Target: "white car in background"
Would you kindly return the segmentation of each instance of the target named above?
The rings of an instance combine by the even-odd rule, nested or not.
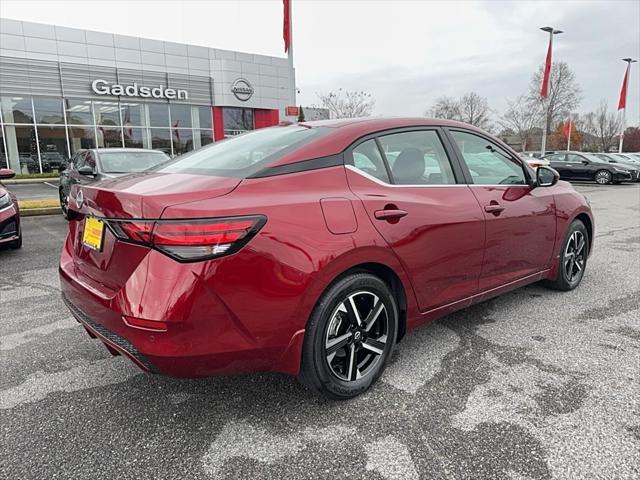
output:
[[[530,152],[524,152],[519,155],[534,169],[534,170],[541,166],[550,166],[550,161],[544,158],[540,158],[534,154]],[[536,154],[539,155],[539,153]]]

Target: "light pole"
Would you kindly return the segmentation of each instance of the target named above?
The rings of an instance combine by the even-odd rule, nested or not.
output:
[[[541,153],[544,157],[546,150],[547,129],[548,127],[549,108],[548,93],[551,73],[552,61],[552,54],[553,36],[557,34],[563,33],[563,31],[555,29],[552,27],[546,26],[539,29],[549,33],[549,42],[543,75],[543,81],[541,89],[541,97],[543,98],[544,110],[544,119],[543,132],[541,146]]]
[[[631,58],[624,58],[623,61],[627,63],[627,66],[625,72],[625,76],[623,82],[618,108],[622,110],[621,127],[620,137],[619,142],[619,149],[618,153],[622,153],[623,145],[624,135],[626,124],[626,99],[629,80],[630,68],[631,64],[638,61]]]

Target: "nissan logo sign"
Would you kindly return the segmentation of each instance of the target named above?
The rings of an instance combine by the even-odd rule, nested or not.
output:
[[[246,101],[250,99],[254,93],[254,89],[250,83],[246,79],[240,78],[233,83],[231,87],[231,91],[238,100],[242,101]]]
[[[188,100],[188,92],[182,89],[166,88],[162,85],[153,87],[143,86],[139,86],[136,82],[130,85],[112,84],[105,80],[101,79],[96,79],[91,83],[92,90],[99,95],[104,95],[123,96],[149,98]]]

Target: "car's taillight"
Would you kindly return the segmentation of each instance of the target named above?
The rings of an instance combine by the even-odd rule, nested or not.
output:
[[[148,245],[180,261],[194,261],[219,257],[236,252],[246,244],[262,227],[266,222],[266,217],[262,215],[250,216],[184,220],[152,220],[148,221],[106,220],[110,228],[119,239],[131,242]]]

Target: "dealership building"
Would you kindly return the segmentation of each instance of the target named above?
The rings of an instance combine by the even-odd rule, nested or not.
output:
[[[78,150],[86,148],[131,147],[160,149],[175,156],[232,135],[294,119],[286,117],[287,107],[295,105],[295,72],[287,58],[266,56],[122,35],[5,19],[0,19],[0,164],[22,172],[35,172],[69,158]]]

